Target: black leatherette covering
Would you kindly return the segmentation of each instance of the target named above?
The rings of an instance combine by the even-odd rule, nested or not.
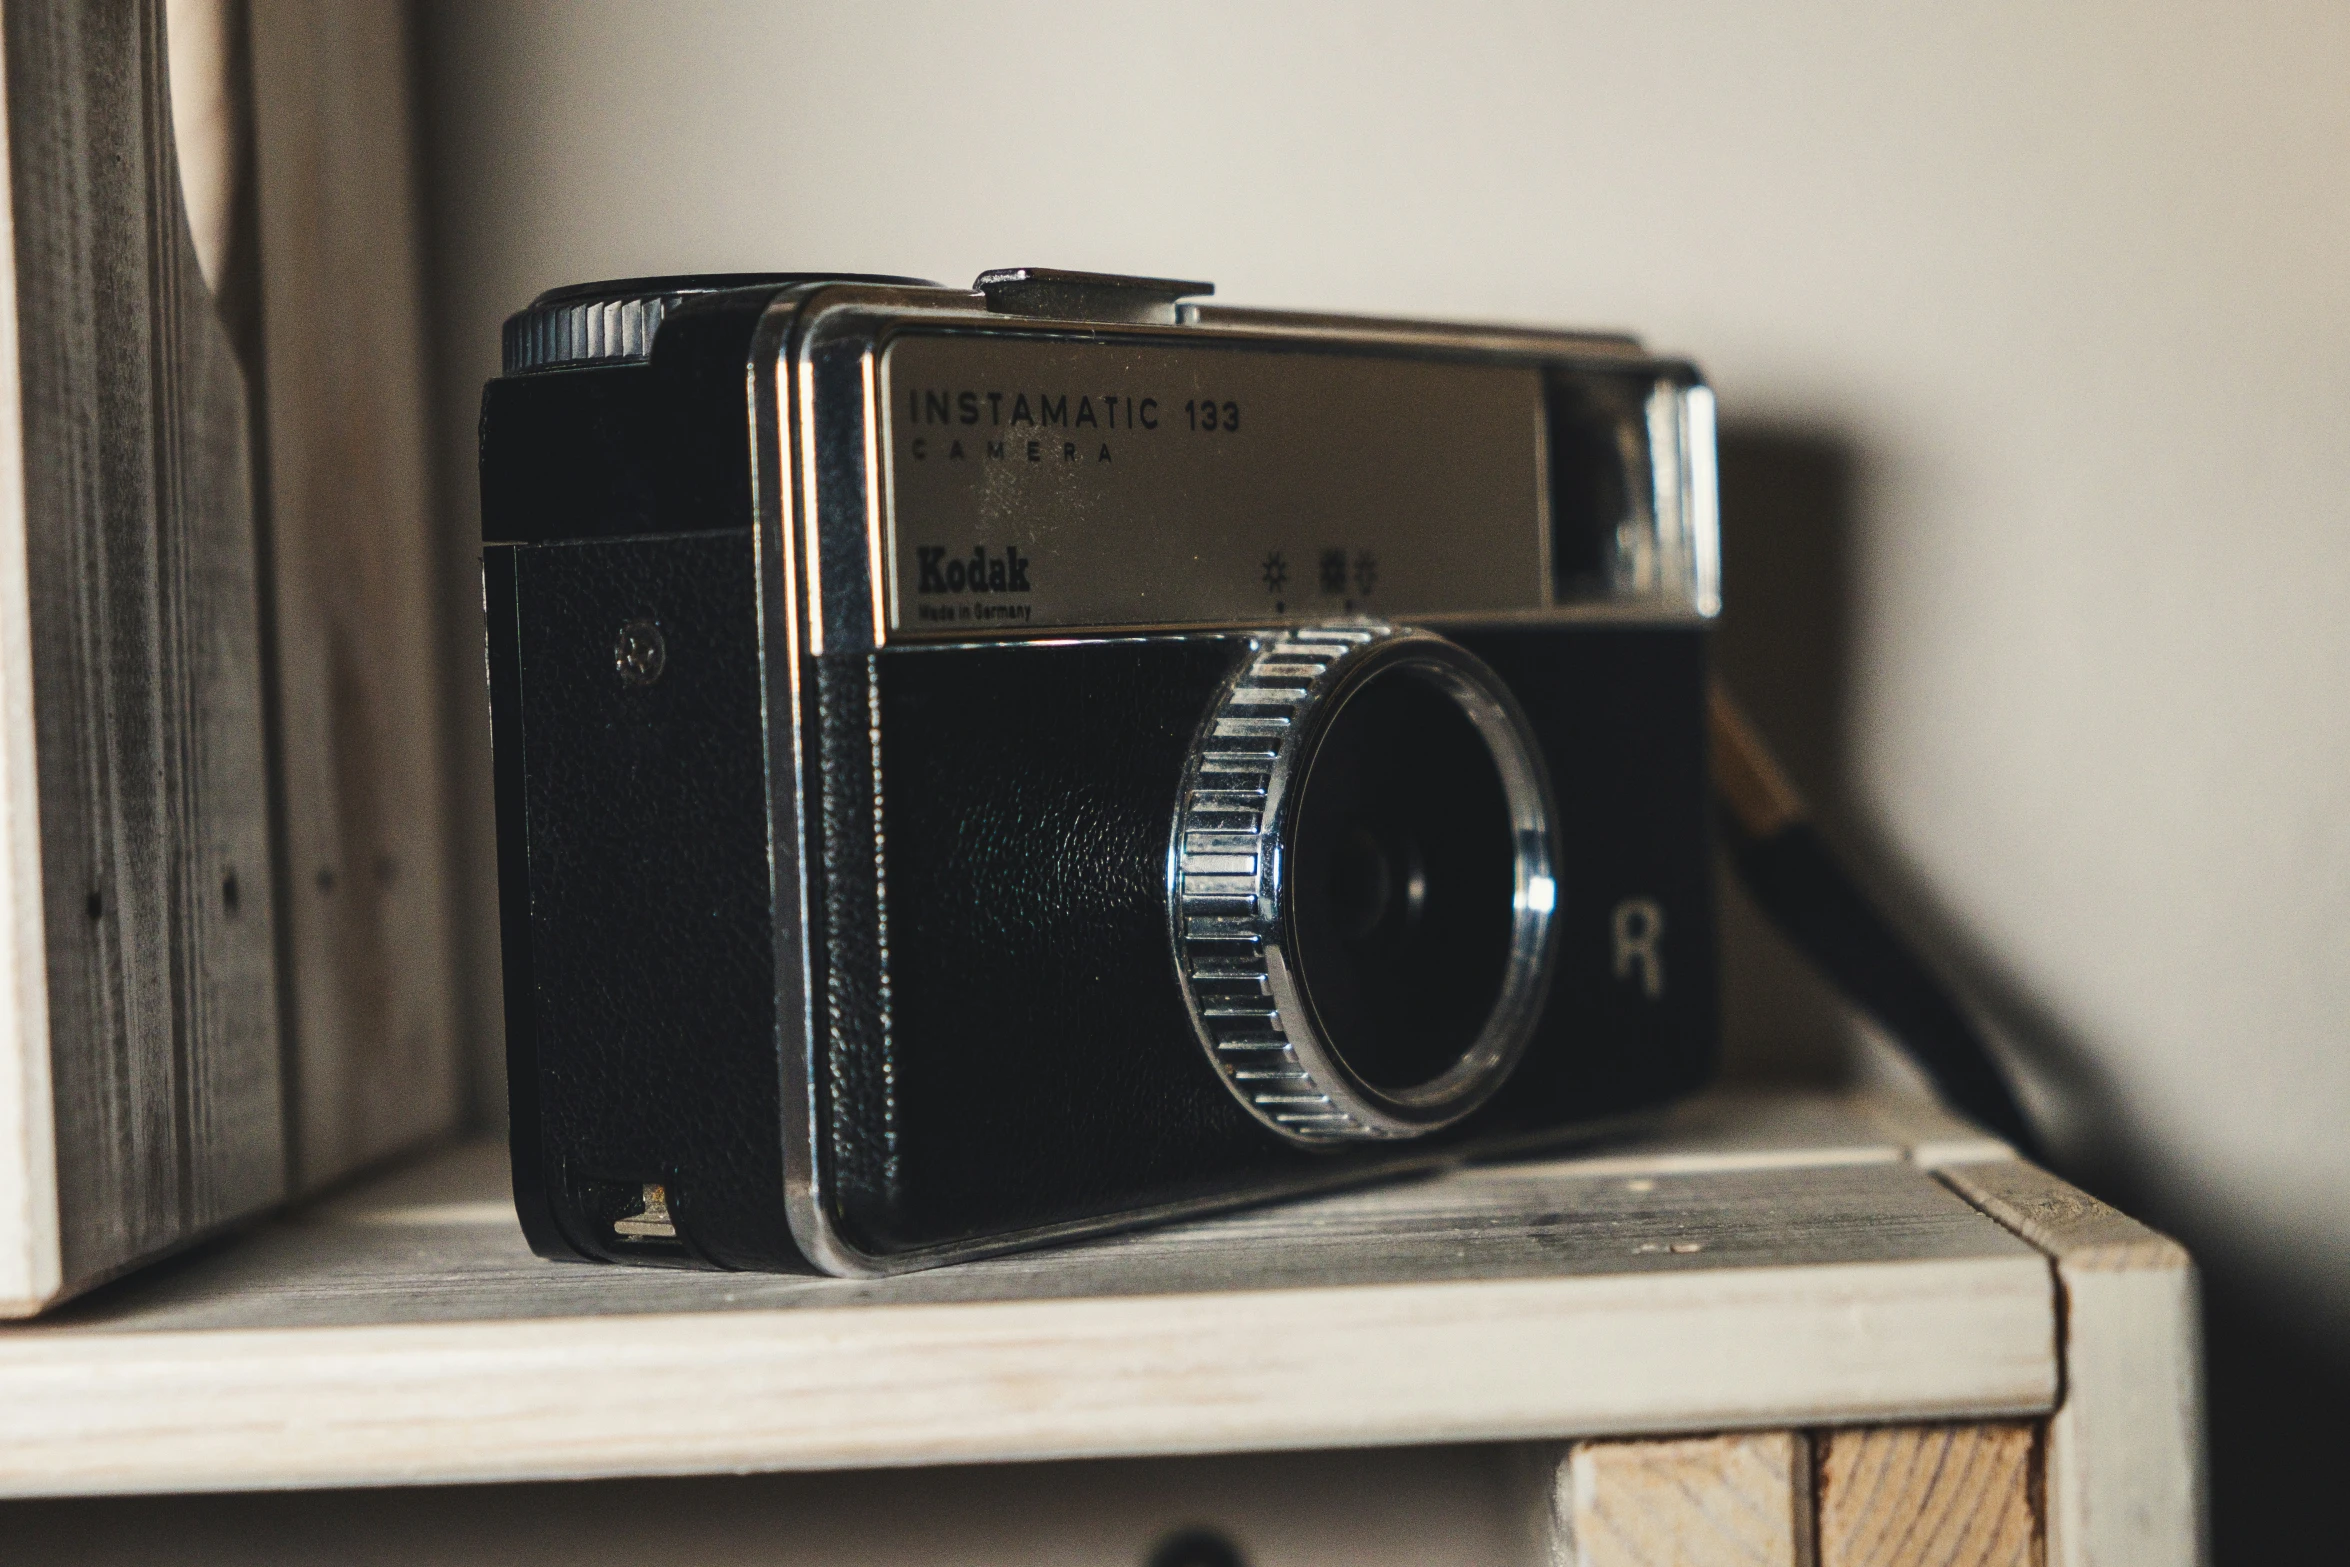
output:
[[[886,1027],[834,1038],[831,1080],[862,1095],[833,1103],[835,1222],[858,1248],[877,1254],[1335,1178],[1427,1155],[1430,1144],[1303,1150],[1271,1137],[1231,1098],[1208,1065],[1178,992],[1166,910],[1166,854],[1183,762],[1201,717],[1248,647],[1239,637],[1203,637],[886,652],[866,658],[880,697],[846,679],[823,687],[874,718],[879,737],[881,937],[859,953],[886,949]],[[1711,1071],[1716,1023],[1711,870],[1702,727],[1704,636],[1696,631],[1610,628],[1491,633],[1461,638],[1512,683],[1542,739],[1559,806],[1562,895],[1558,979],[1538,1033],[1515,1079],[1446,1144],[1564,1129],[1688,1092]],[[1662,983],[1652,996],[1645,969],[1617,964],[1615,911],[1629,899],[1657,906]],[[872,810],[861,781],[854,811],[826,811],[828,822]],[[875,1158],[873,1131],[891,1129],[886,1164]]]
[[[1178,988],[1165,899],[1170,831],[1185,758],[1204,713],[1247,649],[1239,638],[1198,637],[1076,645],[884,652],[872,658],[879,682],[897,1180],[893,1192],[844,1181],[843,1211],[868,1249],[900,1247],[1038,1226],[1244,1189],[1277,1175],[1322,1172],[1326,1161],[1267,1136],[1209,1069]]]
[[[1429,1146],[1300,1150],[1269,1135],[1232,1100],[1205,1060],[1178,990],[1165,906],[1167,839],[1185,756],[1201,716],[1248,647],[1242,637],[900,650],[813,660],[809,680],[822,801],[813,813],[823,1180],[839,1237],[873,1256],[1363,1175]],[[535,1181],[567,1251],[615,1259],[799,1268],[782,1211],[779,1078],[749,537],[722,534],[515,548],[490,580],[511,584],[515,688],[500,719],[501,785],[517,792],[526,849],[528,960],[518,971],[516,1113],[538,1140],[517,1137],[518,1193]],[[1447,1144],[1562,1130],[1695,1088],[1711,1069],[1715,1025],[1710,865],[1702,747],[1703,636],[1689,631],[1608,628],[1463,636],[1514,688],[1543,741],[1558,807],[1562,899],[1558,978],[1537,1036],[1513,1081]],[[1614,913],[1625,900],[1651,900],[1663,914],[1661,989],[1616,960]],[[658,623],[669,657],[658,682],[630,688],[614,673],[612,637],[634,618]],[[679,1233],[674,1245],[613,1238],[647,1181],[666,1185]]]
[[[1513,689],[1542,745],[1557,806],[1560,928],[1556,975],[1544,1019],[1514,1079],[1478,1119],[1522,1129],[1570,1123],[1659,1104],[1702,1087],[1715,1068],[1719,1034],[1714,862],[1706,745],[1707,632],[1696,627],[1585,627],[1458,634],[1454,639],[1483,659]],[[1659,964],[1655,992],[1643,965],[1619,961],[1616,926],[1619,909],[1652,902],[1663,919],[1652,946]]]
[[[509,1034],[526,1034],[531,1058],[512,1074],[515,1119],[535,1122],[537,1170],[517,1170],[517,1194],[536,1184],[570,1249],[593,1257],[767,1268],[797,1265],[781,1209],[780,1103],[751,541],[747,530],[656,539],[516,546],[490,578],[511,580],[516,708],[500,717],[500,746],[522,749],[516,798],[501,799],[501,840],[519,826],[527,869],[528,992],[508,997]],[[616,672],[615,639],[632,620],[657,625],[666,655],[658,680],[631,686]],[[616,1238],[612,1222],[638,1209],[646,1183],[664,1186],[679,1240]]]

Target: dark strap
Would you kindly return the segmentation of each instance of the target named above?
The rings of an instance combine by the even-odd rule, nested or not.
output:
[[[2040,1142],[1985,1041],[1946,986],[1848,872],[1814,826],[1761,741],[1717,683],[1713,705],[1716,791],[1733,867],[1756,903],[1821,973],[1905,1050],[1953,1107],[2004,1139],[2028,1158],[2040,1158]]]

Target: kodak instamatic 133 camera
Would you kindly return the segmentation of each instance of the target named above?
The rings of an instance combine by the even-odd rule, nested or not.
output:
[[[783,275],[648,279],[555,291],[511,319],[481,421],[485,561],[515,1193],[528,1239],[546,1257],[859,1274],[890,1272],[1552,1138],[1689,1091],[1710,1072],[1717,1030],[1705,729],[1706,629],[1718,601],[1712,398],[1692,367],[1622,338],[1217,308],[1204,284],[1023,269],[984,274],[970,291],[883,277]]]

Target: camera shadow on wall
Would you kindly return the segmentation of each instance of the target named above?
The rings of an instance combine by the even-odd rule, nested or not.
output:
[[[1861,883],[2005,1051],[2031,1113],[2069,1175],[2111,1195],[2138,1201],[2128,1129],[2114,1120],[2115,1090],[2045,1004],[2019,986],[1980,939],[1960,924],[1859,799],[1855,783],[1853,629],[1862,518],[1856,494],[1860,455],[1839,431],[1799,425],[1730,424],[1719,441],[1724,603],[1715,642],[1718,669],[1805,798],[1819,826]],[[1732,1077],[1824,1081],[1907,1077],[1911,1070],[1888,1049],[1871,1047],[1866,1025],[1745,896],[1725,861],[1721,871],[1726,1067]]]
[[[2007,1051],[2065,1176],[2178,1235],[2202,1255],[2215,1538],[2220,1559],[2264,1560],[2297,1554],[2337,1465],[2341,1444],[2311,1438],[2333,1427],[2346,1390],[2338,1346],[2315,1344],[2189,1215],[2167,1213],[2149,1173],[2160,1154],[2129,1123],[2119,1093],[2045,1002],[2021,988],[1979,938],[1963,927],[1855,797],[1853,622],[1862,527],[1856,491],[1860,454],[1835,431],[1820,428],[1731,424],[1720,433],[1724,610],[1716,634],[1717,666],[1858,876]],[[1858,1020],[1745,896],[1725,862],[1720,875],[1726,1073],[1735,1079],[1832,1082],[1880,1076],[1884,1052],[1870,1050]]]
[[[1724,606],[1714,639],[1717,668],[1828,829],[1843,838],[1850,755],[1848,732],[1855,512],[1852,453],[1834,432],[1799,427],[1730,424],[1719,437]],[[1831,1082],[1854,1078],[1861,1054],[1854,1015],[1744,894],[1725,859],[1720,866],[1725,1070],[1732,1079]]]
[[[2127,1129],[2115,1122],[2115,1089],[2042,1001],[2021,988],[1981,940],[1956,919],[1859,799],[1855,776],[1853,624],[1862,518],[1857,496],[1861,455],[1840,432],[1821,426],[1731,423],[1719,437],[1724,607],[1715,638],[1717,668],[1803,795],[1817,823],[1859,881],[2003,1049],[2033,1118],[2070,1176],[2114,1197],[2139,1201]],[[1891,1048],[1869,1044],[1869,1028],[1744,895],[1726,861],[1721,865],[1725,1063],[1732,1078],[1821,1082],[1906,1080],[1921,1093],[1926,1086]]]

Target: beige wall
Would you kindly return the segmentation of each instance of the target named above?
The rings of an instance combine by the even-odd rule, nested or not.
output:
[[[1968,972],[2125,1178],[2222,1267],[2283,1284],[2350,1342],[2350,616],[2350,17],[2340,6],[1502,5],[872,6],[464,3],[429,12],[447,455],[468,497],[472,402],[495,363],[497,319],[546,285],[627,273],[756,267],[909,271],[960,282],[987,265],[1033,263],[1214,278],[1231,301],[1629,326],[1708,365],[1738,441],[1730,474],[1733,666],[1892,891]],[[1749,1046],[1797,1013],[1756,1003],[1740,1026]]]

